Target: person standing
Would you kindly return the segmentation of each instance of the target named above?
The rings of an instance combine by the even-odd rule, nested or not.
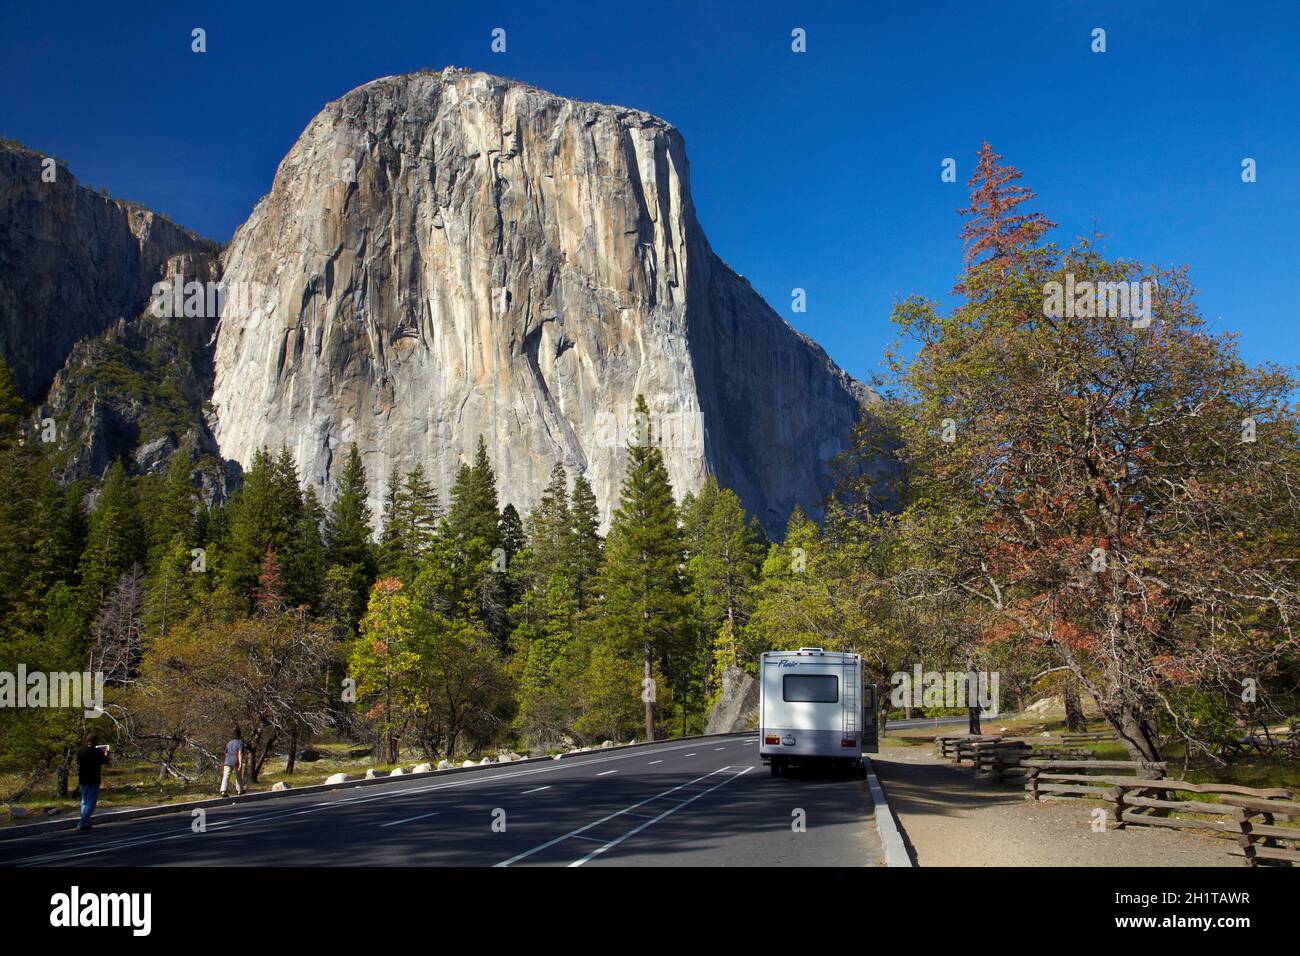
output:
[[[222,797],[228,796],[228,784],[233,775],[237,794],[243,795],[243,789],[241,780],[245,749],[240,728],[236,726],[233,732],[233,738],[226,744],[220,793]]]
[[[102,767],[109,763],[109,745],[99,746],[96,734],[92,733],[85,738],[85,746],[77,752],[78,776],[78,788],[82,799],[80,820],[76,830],[83,831],[92,829],[91,819],[95,810],[101,785],[101,775]]]

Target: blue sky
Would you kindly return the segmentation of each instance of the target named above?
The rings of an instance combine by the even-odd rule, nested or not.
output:
[[[893,302],[913,292],[944,298],[960,266],[959,217],[971,164],[982,138],[1022,170],[1063,242],[1099,226],[1111,254],[1191,267],[1204,314],[1219,328],[1239,332],[1247,359],[1300,362],[1300,2],[1100,2],[712,3],[313,3],[69,4],[51,7],[0,0],[0,132],[67,161],[82,182],[137,200],[224,242],[269,187],[278,161],[322,104],[377,76],[451,64],[489,70],[576,98],[635,106],[677,124],[686,138],[698,215],[716,251],[853,375],[873,374],[893,333],[888,317]],[[790,289],[807,289],[808,312],[791,315]],[[943,158],[958,159],[958,184],[940,182]],[[807,31],[807,53],[792,53],[789,33],[797,26]],[[190,53],[192,28],[207,30],[208,53]],[[1242,158],[1257,160],[1258,182],[1241,183]],[[1107,52],[1090,52],[1094,27],[1107,30]],[[506,53],[489,50],[494,27],[506,29]]]

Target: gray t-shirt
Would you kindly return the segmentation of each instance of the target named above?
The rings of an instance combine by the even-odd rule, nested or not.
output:
[[[238,767],[239,759],[239,755],[245,747],[241,739],[232,739],[226,745],[224,765],[230,767]]]

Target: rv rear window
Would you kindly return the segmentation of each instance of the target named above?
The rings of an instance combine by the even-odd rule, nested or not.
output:
[[[838,677],[834,675],[809,675],[789,674],[783,676],[783,701],[788,702],[822,702],[831,703],[838,702]]]

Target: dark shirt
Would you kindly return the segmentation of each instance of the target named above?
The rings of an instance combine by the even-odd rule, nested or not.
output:
[[[232,739],[226,745],[224,765],[233,768],[237,768],[239,764],[239,755],[244,748],[242,740],[238,739]]]
[[[101,782],[101,767],[109,761],[108,755],[102,750],[96,747],[83,747],[77,754],[79,784],[89,786],[99,786]]]

